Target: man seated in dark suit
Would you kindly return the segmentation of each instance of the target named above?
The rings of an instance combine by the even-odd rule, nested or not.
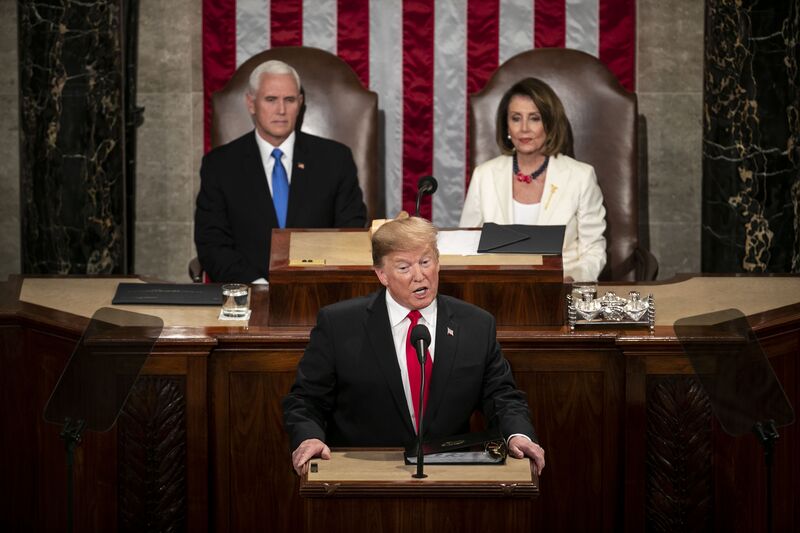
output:
[[[254,69],[250,77],[246,104],[255,124],[255,130],[204,155],[201,169],[201,186],[196,202],[195,225],[195,242],[200,263],[213,281],[264,282],[268,277],[272,228],[289,227],[308,228],[365,227],[366,211],[357,177],[357,171],[350,149],[337,142],[296,131],[295,127],[303,102],[300,79],[295,69],[284,62],[266,61]]]
[[[329,446],[361,446],[374,447],[403,446],[415,442],[421,368],[408,336],[415,323],[425,324],[431,335],[425,385],[429,385],[423,416],[424,438],[447,437],[468,432],[470,418],[475,410],[481,410],[491,425],[496,425],[507,440],[509,453],[516,458],[531,457],[539,473],[544,467],[544,451],[537,443],[524,393],[516,389],[511,370],[496,339],[495,320],[488,312],[452,297],[438,295],[439,257],[434,226],[424,219],[414,217],[386,222],[372,236],[373,267],[384,288],[370,295],[327,306],[320,311],[305,352],[298,365],[296,381],[283,402],[285,428],[290,436],[293,467],[299,475],[306,471],[309,459],[315,457],[330,458]]]

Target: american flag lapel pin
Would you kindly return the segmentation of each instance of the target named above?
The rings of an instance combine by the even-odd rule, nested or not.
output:
[[[454,332],[452,328],[448,327],[447,328],[446,332],[448,336],[454,336]]]

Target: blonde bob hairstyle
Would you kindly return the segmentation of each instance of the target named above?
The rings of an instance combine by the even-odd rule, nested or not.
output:
[[[438,260],[439,254],[437,244],[437,237],[438,231],[432,223],[425,219],[418,217],[406,217],[392,220],[381,225],[374,233],[371,240],[372,244],[372,252],[373,266],[377,268],[382,267],[384,258],[392,252],[407,252],[429,247],[433,250]]]
[[[496,117],[496,143],[504,155],[513,155],[514,147],[509,137],[508,120],[508,110],[511,99],[515,96],[521,96],[530,98],[540,113],[545,132],[546,138],[542,148],[542,155],[551,156],[559,154],[572,155],[573,146],[572,132],[562,102],[550,86],[539,78],[526,78],[514,84],[503,96],[498,106]]]

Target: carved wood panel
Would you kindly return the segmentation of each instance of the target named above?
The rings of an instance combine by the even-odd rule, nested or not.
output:
[[[647,384],[646,489],[646,530],[655,532],[694,531],[707,531],[712,529],[713,519],[714,488],[712,478],[712,415],[710,403],[698,380],[693,377],[679,376],[649,377]]]
[[[178,532],[187,530],[187,476],[186,403],[185,378],[181,376],[140,376],[119,419],[118,445],[119,449],[118,472],[119,476],[118,503],[119,531],[145,531]]]

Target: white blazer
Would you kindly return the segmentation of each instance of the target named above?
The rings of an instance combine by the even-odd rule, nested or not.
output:
[[[537,225],[566,225],[563,249],[563,267],[565,276],[570,276],[576,281],[595,281],[606,263],[606,241],[603,235],[606,227],[603,199],[593,167],[565,155],[550,157]],[[478,166],[473,173],[460,221],[460,227],[480,227],[486,222],[501,224],[513,224],[512,169],[512,156],[500,156]]]

